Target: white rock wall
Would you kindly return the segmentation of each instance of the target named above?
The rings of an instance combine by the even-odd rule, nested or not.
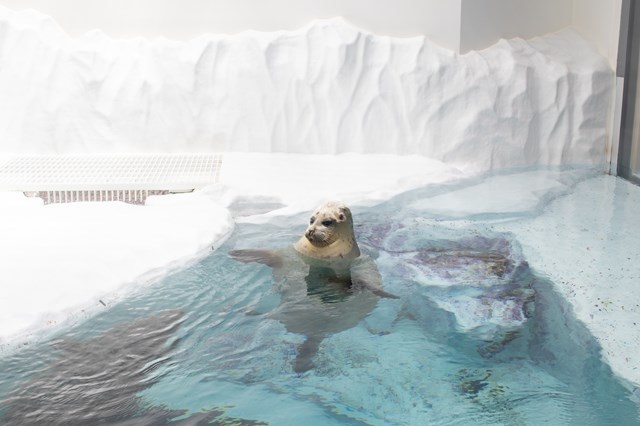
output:
[[[246,151],[327,154],[349,152],[407,154],[421,154],[469,171],[533,164],[600,163],[605,160],[605,129],[613,75],[605,59],[596,54],[575,32],[567,31],[530,41],[505,39],[487,50],[458,55],[423,38],[388,38],[362,31],[339,19],[316,21],[297,31],[267,33],[247,32],[235,35],[204,35],[187,43],[164,40],[114,40],[97,31],[76,39],[67,36],[51,19],[34,11],[14,12],[0,7],[0,152],[21,153],[148,152]]]

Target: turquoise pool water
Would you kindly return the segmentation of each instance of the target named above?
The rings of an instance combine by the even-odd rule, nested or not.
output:
[[[117,305],[51,339],[0,358],[0,424],[140,424],[409,425],[640,424],[639,409],[629,391],[621,385],[601,358],[597,343],[541,270],[532,270],[514,233],[492,230],[487,221],[517,221],[537,215],[541,203],[519,209],[452,216],[426,208],[435,197],[449,194],[453,187],[442,186],[413,191],[375,207],[353,209],[360,247],[375,259],[387,289],[401,299],[379,299],[357,325],[324,338],[314,359],[315,368],[301,375],[293,370],[297,349],[305,336],[288,332],[283,323],[270,314],[278,310],[280,300],[269,267],[235,262],[227,254],[232,248],[286,248],[298,238],[308,219],[306,214],[261,225],[241,224],[223,246],[192,266],[142,288]],[[352,302],[359,294],[346,295]]]

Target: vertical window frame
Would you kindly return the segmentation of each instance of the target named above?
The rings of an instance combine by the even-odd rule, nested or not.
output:
[[[634,126],[636,118],[636,101],[638,96],[640,59],[640,7],[635,0],[623,0],[622,4],[619,45],[616,75],[624,79],[623,93],[617,165],[617,175],[640,186],[640,171],[635,174],[631,166],[634,138],[636,144],[640,144],[640,134],[634,135]],[[640,110],[637,118],[640,120]]]

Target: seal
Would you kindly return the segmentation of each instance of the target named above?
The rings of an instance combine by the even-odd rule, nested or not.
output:
[[[316,209],[310,219],[310,223],[302,237],[294,244],[294,248],[300,253],[311,258],[326,260],[349,259],[354,259],[360,256],[360,251],[356,241],[353,229],[353,221],[350,209],[342,203],[336,202],[329,202]]]
[[[283,249],[249,249],[233,250],[229,252],[231,257],[242,262],[257,262],[271,267],[275,289],[280,295],[280,304],[267,316],[283,323],[288,331],[306,336],[306,340],[299,346],[294,368],[299,374],[313,368],[313,360],[323,339],[330,335],[354,327],[374,309],[380,297],[395,299],[399,297],[383,290],[382,278],[373,259],[361,253],[354,234],[352,214],[349,208],[341,202],[328,202],[315,210],[302,237],[290,247]]]

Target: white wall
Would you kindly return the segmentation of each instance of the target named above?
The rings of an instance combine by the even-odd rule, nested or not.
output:
[[[572,27],[584,37],[606,59],[612,69],[616,70],[617,62],[622,0],[603,1],[599,0],[573,0]],[[610,172],[615,173],[617,166],[618,146],[623,94],[622,93],[624,80],[619,76],[614,83],[615,92],[608,112],[606,146],[607,158],[610,165]]]
[[[552,32],[572,25],[614,64],[617,51],[617,29],[621,0],[374,0],[119,0],[0,0],[0,4],[15,10],[33,8],[54,18],[64,30],[73,36],[78,36],[98,27],[113,38],[130,38],[140,36],[153,39],[159,36],[179,40],[187,40],[205,33],[235,33],[249,29],[268,31],[298,29],[314,19],[341,16],[359,27],[379,34],[402,37],[424,35],[443,46],[459,52],[487,48],[502,38],[528,38]]]
[[[33,8],[52,17],[72,36],[79,36],[92,29],[99,28],[114,38],[129,38],[140,36],[152,39],[159,36],[179,40],[187,40],[205,33],[223,33],[232,34],[251,29],[262,31],[293,30],[302,27],[314,19],[342,16],[357,26],[381,35],[402,36],[414,36],[425,35],[443,46],[456,50],[459,45],[459,32],[460,0],[227,0],[11,0],[0,0],[0,4],[15,10]]]
[[[593,45],[602,56],[606,57],[611,67],[615,70],[616,66],[620,26],[621,0],[610,0],[606,1],[598,0],[573,0],[572,24],[574,29],[577,31]]]
[[[486,48],[502,38],[530,38],[559,30],[570,25],[572,17],[572,0],[462,0],[461,9],[461,25],[460,52]]]

